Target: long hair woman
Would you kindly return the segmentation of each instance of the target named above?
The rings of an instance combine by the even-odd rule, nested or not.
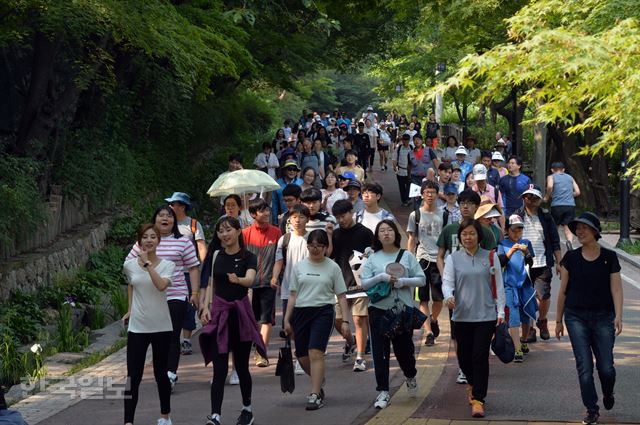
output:
[[[137,257],[125,261],[123,269],[128,282],[128,311],[121,320],[128,326],[127,339],[127,373],[128,385],[125,393],[124,410],[124,421],[126,425],[132,425],[138,400],[139,388],[142,379],[148,346],[152,345],[154,375],[157,385],[161,408],[161,415],[157,425],[171,425],[170,415],[170,404],[171,386],[167,372],[169,349],[172,337],[172,320],[167,302],[166,290],[171,284],[177,267],[173,262],[159,257],[156,252],[161,240],[160,230],[153,224],[149,223],[141,226],[138,232],[137,245],[141,248]]]
[[[340,267],[326,256],[329,243],[327,233],[323,230],[314,230],[308,235],[307,244],[309,256],[294,265],[289,290],[290,292],[284,322],[285,333],[295,335],[296,357],[307,375],[311,376],[311,392],[307,400],[306,410],[316,410],[324,406],[324,389],[322,388],[325,375],[325,351],[333,328],[335,297],[343,311],[348,311],[346,296],[346,287]],[[343,321],[343,330],[348,327],[348,322]]]
[[[386,408],[390,401],[389,386],[389,368],[390,348],[393,344],[394,354],[404,375],[409,396],[414,397],[417,393],[415,348],[412,338],[412,333],[405,332],[392,338],[386,337],[381,330],[381,322],[386,312],[395,306],[396,298],[402,303],[408,306],[413,306],[413,298],[414,288],[424,286],[426,282],[425,274],[414,255],[408,251],[400,249],[401,235],[394,221],[386,219],[379,222],[375,229],[372,248],[374,252],[367,259],[360,275],[363,288],[368,289],[379,283],[390,285],[392,289],[390,295],[376,302],[370,302],[368,310],[370,325],[370,335],[376,382],[376,389],[379,393],[374,404],[375,408],[382,409]],[[402,273],[389,273],[388,265],[399,262]]]
[[[463,220],[458,229],[458,238],[463,248],[446,257],[443,275],[443,293],[448,308],[453,311],[452,319],[455,323],[455,331],[457,346],[457,354],[459,365],[468,382],[467,395],[471,408],[471,415],[477,418],[485,416],[484,405],[487,393],[489,373],[489,352],[491,340],[496,326],[504,321],[505,294],[499,259],[497,253],[479,247],[483,237],[482,227],[478,221],[468,218]],[[492,290],[492,275],[495,279],[497,302],[494,300]]]
[[[338,178],[334,171],[329,171],[326,176],[324,180],[324,188],[321,190],[322,194],[322,200],[321,209],[331,214],[333,206],[337,200],[343,199],[347,199],[348,197],[347,193],[342,189],[338,187]]]
[[[197,309],[199,302],[199,285],[200,279],[199,262],[194,245],[191,240],[180,233],[178,227],[178,222],[174,210],[166,203],[155,210],[151,222],[159,229],[161,238],[156,251],[159,258],[174,262],[176,266],[170,287],[166,291],[166,296],[171,316],[172,326],[172,334],[168,362],[168,373],[172,390],[178,380],[177,372],[180,358],[180,339],[183,322],[187,312],[187,303],[191,302]],[[142,250],[140,243],[135,243],[125,260],[137,258]],[[189,300],[189,292],[185,276],[188,271],[192,292]]]
[[[236,424],[243,425],[253,424],[253,414],[251,404],[252,381],[249,369],[249,357],[254,343],[259,354],[266,359],[267,354],[248,296],[248,289],[253,285],[257,268],[257,257],[245,249],[242,237],[242,229],[238,220],[230,216],[224,216],[216,223],[214,236],[222,248],[212,255],[212,272],[207,288],[205,305],[201,312],[201,321],[206,325],[201,332],[199,341],[206,364],[213,361],[213,379],[211,387],[211,415],[207,417],[206,425],[219,425],[221,421],[221,410],[224,393],[224,386],[228,371],[229,353],[233,352],[233,360],[239,383],[242,396],[242,409]]]

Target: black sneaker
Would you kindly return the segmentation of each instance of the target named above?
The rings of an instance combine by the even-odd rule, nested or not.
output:
[[[597,412],[587,412],[587,416],[583,419],[582,424],[585,425],[596,425],[600,422],[598,422],[599,418],[599,413]]]
[[[606,395],[603,396],[603,403],[604,407],[606,410],[610,410],[614,407],[615,401],[614,395],[612,394],[608,396]]]
[[[342,357],[342,361],[344,362],[348,362],[356,348],[355,344],[351,344],[347,341],[345,341],[345,344],[343,350]]]
[[[435,343],[435,339],[434,334],[430,332],[430,333],[427,334],[425,341],[425,346],[433,346]]]
[[[434,338],[437,338],[440,334],[440,330],[439,325],[437,319],[436,321],[432,320],[432,316],[430,316],[431,325],[431,329],[433,333]]]
[[[220,425],[220,422],[215,418],[210,417],[212,416],[207,416],[207,423],[206,421],[205,425]]]
[[[323,407],[324,406],[323,399],[320,394],[312,393],[308,396],[308,400],[305,409],[308,410],[317,410]]]
[[[243,409],[240,415],[237,420],[236,425],[252,425],[254,422],[253,413]]]

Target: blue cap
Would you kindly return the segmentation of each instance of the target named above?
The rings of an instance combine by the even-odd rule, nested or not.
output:
[[[357,179],[356,175],[352,172],[350,170],[339,175],[338,177],[342,179],[354,180],[358,180]]]
[[[189,195],[185,193],[181,192],[174,192],[172,196],[169,198],[164,198],[167,203],[179,202],[185,205],[186,207],[186,211],[187,211],[191,210],[192,206],[191,200]]]
[[[444,185],[443,192],[446,194],[453,193],[457,194],[458,192],[458,188],[456,184],[452,183],[448,183]]]

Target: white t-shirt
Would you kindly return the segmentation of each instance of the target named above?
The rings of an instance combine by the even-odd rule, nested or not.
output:
[[[299,236],[292,232],[290,233],[290,239],[286,251],[286,262],[283,273],[283,277],[281,289],[281,299],[289,299],[289,286],[292,278],[293,268],[295,264],[308,257],[307,242],[308,232],[303,236]],[[275,261],[283,260],[283,242],[286,235],[283,235],[278,241],[275,258]]]
[[[343,189],[339,188],[330,193],[326,189],[322,189],[322,193],[323,199],[326,199],[326,209],[327,213],[332,214],[332,208],[336,201],[341,200],[348,199],[348,195]]]
[[[374,233],[375,233],[375,229],[379,222],[385,219],[395,220],[394,216],[389,212],[381,208],[377,213],[371,213],[366,211],[366,209],[362,211],[362,219],[360,222],[366,227]]]
[[[335,296],[346,292],[346,285],[340,267],[333,261],[327,258],[321,263],[313,263],[307,258],[295,264],[292,271],[289,291],[297,291],[295,307],[319,307],[327,305],[333,305],[335,302]]]
[[[368,128],[365,127],[365,128],[364,132],[369,135],[370,148],[375,149],[377,145],[378,132],[373,126]]]
[[[408,220],[407,231],[412,233],[418,237],[419,244],[417,248],[416,255],[418,260],[423,259],[432,262],[437,260],[438,251],[437,240],[443,228],[443,212],[441,208],[436,208],[435,212],[424,212],[421,207],[420,212],[420,219],[416,235],[416,230],[415,211],[411,213]]]
[[[172,324],[167,299],[166,291],[160,291],[155,287],[147,270],[139,265],[137,258],[125,261],[123,270],[129,283],[133,288],[133,295],[131,311],[128,327],[128,331],[136,333],[151,333],[172,331]],[[163,278],[171,280],[173,276],[176,266],[172,261],[161,259],[155,270]]]
[[[256,156],[255,161],[254,159],[254,164],[258,169],[262,169],[266,168],[269,175],[274,179],[276,179],[276,171],[280,166],[277,156],[273,153],[266,154],[263,152]]]
[[[478,148],[473,148],[475,149],[468,150],[468,154],[466,158],[466,160],[472,164],[476,164],[480,162],[481,152]]]
[[[182,220],[178,221],[178,227],[181,234],[186,237],[192,241],[205,240],[205,236],[202,225],[196,220],[196,233],[194,238],[191,225],[192,221],[192,217],[186,217]]]

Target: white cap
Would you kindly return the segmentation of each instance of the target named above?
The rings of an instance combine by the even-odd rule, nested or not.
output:
[[[508,226],[513,226],[524,227],[524,223],[521,217],[517,214],[512,214],[508,219],[508,223],[507,221]]]
[[[320,115],[316,115],[314,119],[316,120],[314,121],[320,122],[321,120],[321,119]]]
[[[481,180],[486,180],[487,178],[487,171],[486,167],[482,164],[476,164],[473,168],[473,177],[474,181]]]
[[[481,217],[486,218],[491,218],[500,217],[501,215],[499,211],[494,207]]]
[[[370,104],[367,108],[367,111],[373,111],[373,108]]]
[[[496,160],[503,161],[504,163],[504,158],[502,154],[500,152],[496,151],[492,153],[492,161]]]
[[[467,155],[467,151],[465,147],[463,146],[459,146],[455,152],[455,155]]]

